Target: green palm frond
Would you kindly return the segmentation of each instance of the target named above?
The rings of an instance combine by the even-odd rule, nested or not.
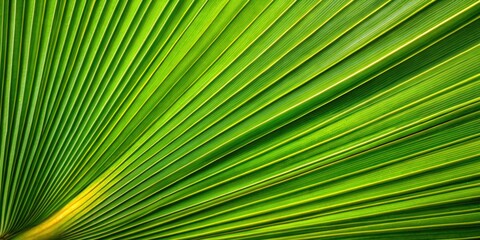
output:
[[[0,239],[473,239],[480,236],[480,0],[406,1],[329,0],[321,1],[258,0],[204,1],[128,1],[0,0],[0,127]]]

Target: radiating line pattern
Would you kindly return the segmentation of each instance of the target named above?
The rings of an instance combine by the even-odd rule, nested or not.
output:
[[[480,0],[405,1],[320,0],[290,1],[237,0],[135,1],[112,0],[86,1],[0,0],[0,102],[0,239],[480,239]]]

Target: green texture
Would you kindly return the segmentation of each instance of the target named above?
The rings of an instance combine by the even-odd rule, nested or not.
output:
[[[100,0],[7,0],[0,3],[0,239],[390,239],[480,239],[480,0],[435,1],[417,0],[334,0],[316,1],[212,0],[148,1]]]

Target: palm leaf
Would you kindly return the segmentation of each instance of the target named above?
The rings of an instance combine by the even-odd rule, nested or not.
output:
[[[0,239],[254,239],[472,239],[480,236],[480,20],[480,2],[475,0],[411,1],[202,1],[31,1],[1,1],[0,49],[0,125]]]

